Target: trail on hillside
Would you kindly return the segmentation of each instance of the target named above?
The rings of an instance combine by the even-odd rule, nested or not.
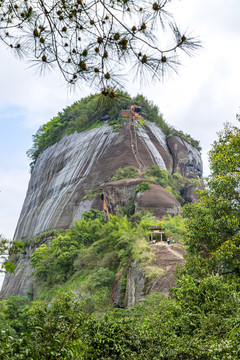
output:
[[[139,153],[137,140],[137,136],[135,128],[135,122],[132,118],[131,122],[130,120],[128,126],[129,129],[131,142],[131,148],[134,156],[138,165],[138,171],[140,176],[142,175],[144,170],[145,166],[144,162],[143,162]]]
[[[176,285],[175,277],[176,271],[176,267],[181,264],[184,265],[184,259],[182,253],[184,250],[180,245],[169,245],[164,242],[159,242],[149,246],[155,250],[155,260],[150,264],[164,270],[164,274],[156,279],[153,284],[152,291],[163,292],[169,292],[170,287]],[[177,247],[180,247],[178,252]],[[174,246],[174,250],[173,247]]]
[[[167,247],[168,251],[169,251],[173,254],[179,258],[183,260],[183,258],[184,260],[183,255],[176,251],[172,249],[172,245],[169,245],[165,243],[162,242],[160,243],[161,242],[157,243],[154,245],[159,246],[163,246]]]

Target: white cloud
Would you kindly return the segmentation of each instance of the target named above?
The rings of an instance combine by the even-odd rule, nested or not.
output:
[[[25,168],[21,171],[13,170],[5,171],[0,169],[0,224],[0,231],[6,238],[12,239],[17,220],[20,214],[21,209],[26,193],[27,184],[30,176],[28,170],[27,172]]]
[[[84,92],[80,93],[76,92],[74,93],[69,91],[66,85],[58,72],[54,71],[43,76],[38,76],[35,71],[28,66],[27,62],[21,62],[1,44],[0,47],[1,54],[4,54],[1,64],[0,73],[1,78],[0,99],[0,108],[4,106],[11,105],[21,107],[25,114],[24,125],[29,128],[37,129],[39,126],[48,121],[66,106],[71,104],[75,101],[84,96]]]

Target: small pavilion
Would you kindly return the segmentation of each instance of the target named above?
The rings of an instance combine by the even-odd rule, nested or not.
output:
[[[151,238],[151,242],[153,242],[153,234],[161,234],[161,241],[163,240],[162,237],[164,236],[162,236],[164,232],[163,230],[165,229],[161,226],[151,226],[147,229],[150,231]]]

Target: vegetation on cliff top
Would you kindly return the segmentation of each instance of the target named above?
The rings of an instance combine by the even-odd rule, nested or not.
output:
[[[102,125],[104,120],[108,120],[108,124],[116,127],[116,130],[119,129],[119,125],[125,120],[121,118],[121,110],[130,108],[130,104],[137,104],[142,108],[143,117],[158,124],[166,135],[167,136],[180,136],[197,148],[200,149],[198,141],[194,140],[188,135],[176,130],[167,124],[160,113],[158,107],[156,106],[141,95],[132,98],[126,93],[118,91],[116,94],[115,98],[111,100],[109,98],[99,94],[91,95],[76,102],[72,105],[66,108],[50,121],[47,123],[41,126],[35,135],[33,135],[33,146],[29,149],[27,153],[33,164],[34,164],[41,153],[50,146],[60,141],[63,136],[89,129]]]

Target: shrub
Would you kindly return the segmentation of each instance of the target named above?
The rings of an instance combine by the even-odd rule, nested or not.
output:
[[[143,182],[137,186],[135,192],[138,193],[136,192],[141,192],[148,191],[150,188],[150,183],[146,182]]]
[[[106,268],[113,270],[111,269],[116,269],[118,267],[119,263],[119,257],[117,252],[116,251],[112,251],[112,252],[105,254],[105,255],[102,261],[102,265],[105,269]]]
[[[98,263],[98,260],[95,248],[91,247],[92,248],[84,248],[78,253],[78,257],[75,259],[74,263],[74,267],[75,271],[84,270],[85,268],[90,269],[94,268]]]
[[[27,315],[27,311],[29,307],[30,301],[28,297],[14,296],[9,296],[7,301],[6,302],[6,308],[5,312],[6,320],[8,320],[11,327],[17,332],[22,332],[26,330],[27,320],[28,320]]]
[[[114,181],[123,179],[138,178],[138,169],[136,167],[130,166],[129,167],[123,168],[119,168],[116,172],[116,174],[112,177],[111,181]]]
[[[91,210],[83,212],[82,215],[83,219],[87,220],[86,221],[98,219],[102,224],[106,223],[107,220],[105,215],[104,211],[102,211],[95,209],[91,209]]]
[[[166,169],[161,169],[156,165],[152,165],[151,163],[151,165],[147,167],[144,174],[144,178],[149,179],[150,179],[157,182],[160,185],[166,188],[169,184],[169,175]]]
[[[115,275],[114,272],[106,268],[100,268],[97,272],[92,275],[91,280],[91,285],[94,287],[103,287],[112,285],[115,279]]]
[[[32,246],[39,245],[45,242],[47,238],[56,237],[59,235],[64,233],[66,231],[62,229],[51,229],[53,230],[49,230],[35,236],[31,238],[24,238],[22,239],[24,246]]]

